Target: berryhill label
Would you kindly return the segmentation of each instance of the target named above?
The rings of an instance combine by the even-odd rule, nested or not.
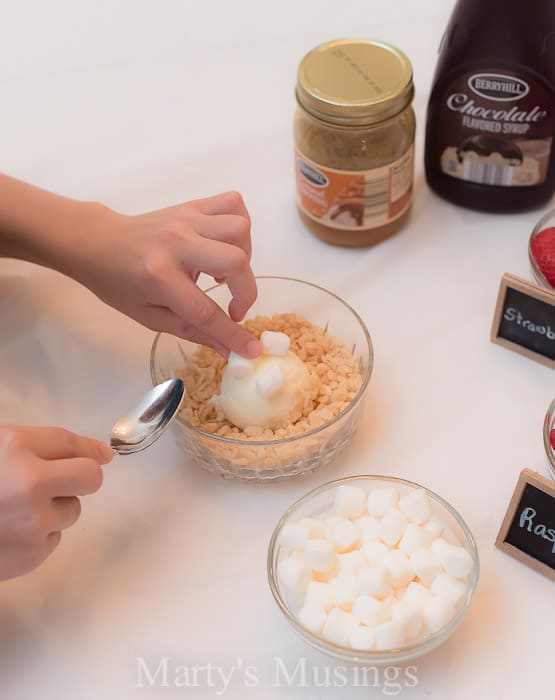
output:
[[[555,483],[528,469],[524,469],[521,473],[496,541],[497,547],[539,572],[555,580]]]
[[[540,362],[555,369],[555,290],[553,292],[509,274],[505,274],[501,281],[492,327],[491,338],[493,342]]]

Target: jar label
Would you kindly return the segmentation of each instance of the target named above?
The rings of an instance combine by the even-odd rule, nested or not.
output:
[[[296,174],[298,203],[302,211],[311,218],[327,226],[344,230],[363,230],[379,227],[400,217],[409,207],[412,193],[413,175],[414,147],[412,145],[399,159],[385,166],[364,171],[349,171],[332,169],[316,163],[305,156],[300,150],[296,148]]]
[[[446,175],[466,181],[487,185],[518,187],[540,185],[546,180],[551,152],[555,116],[550,95],[544,86],[536,80],[509,71],[493,69],[467,72],[459,76],[448,85],[440,100],[441,113],[436,137],[441,170]]]

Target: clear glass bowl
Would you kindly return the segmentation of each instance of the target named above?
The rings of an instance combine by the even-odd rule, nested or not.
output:
[[[297,522],[304,517],[323,518],[333,515],[333,493],[339,485],[352,485],[369,488],[396,488],[402,497],[414,489],[423,487],[413,482],[392,477],[363,475],[341,479],[329,482],[311,491],[292,505],[281,518],[272,535],[268,552],[268,579],[272,593],[279,607],[294,630],[304,641],[321,652],[341,661],[370,665],[404,663],[430,652],[448,639],[462,621],[472,602],[479,577],[479,558],[475,541],[470,530],[462,518],[450,504],[432,491],[425,489],[432,505],[433,513],[454,532],[460,542],[469,552],[474,562],[473,570],[468,577],[466,595],[455,617],[441,629],[417,642],[398,649],[383,651],[360,651],[334,644],[306,629],[298,620],[294,612],[302,605],[302,596],[295,596],[283,591],[277,573],[279,560],[290,554],[279,542],[281,530],[286,524]]]
[[[543,438],[547,461],[547,465],[553,479],[555,479],[555,451],[551,445],[551,441],[550,436],[552,431],[555,430],[555,400],[554,398],[548,409],[545,417],[543,429]]]
[[[206,469],[226,477],[258,482],[289,478],[312,472],[335,459],[351,440],[359,424],[362,403],[373,368],[373,347],[367,328],[358,314],[336,295],[318,286],[299,280],[281,277],[257,277],[258,298],[247,316],[265,315],[269,316],[279,313],[297,313],[345,344],[357,362],[362,378],[360,389],[349,405],[328,423],[298,436],[270,441],[240,440],[215,435],[197,428],[178,415],[170,426],[179,445],[190,459]],[[150,371],[153,385],[175,376],[175,371],[185,366],[187,359],[198,349],[198,345],[166,334],[156,334],[150,356]],[[216,285],[205,292],[225,310],[231,298],[229,291],[224,285]]]
[[[548,281],[540,270],[532,253],[532,241],[540,232],[547,228],[555,226],[555,209],[552,209],[545,214],[537,223],[533,230],[529,240],[528,253],[530,262],[532,278],[534,282],[552,291],[554,288]]]

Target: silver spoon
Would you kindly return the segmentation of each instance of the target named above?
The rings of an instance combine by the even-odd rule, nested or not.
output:
[[[134,453],[145,449],[153,444],[165,430],[179,409],[185,393],[184,385],[182,379],[171,379],[156,386],[145,394],[139,403],[124,416],[118,420],[111,430],[110,445],[116,453],[122,455]]]

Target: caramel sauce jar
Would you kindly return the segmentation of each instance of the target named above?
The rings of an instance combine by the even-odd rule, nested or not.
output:
[[[296,93],[298,105],[294,124],[297,203],[303,221],[317,237],[329,243],[344,246],[371,246],[398,232],[408,217],[412,197],[415,119],[411,104],[414,93],[411,63],[401,51],[382,42],[353,39],[330,41],[318,47],[305,56],[299,66]]]

